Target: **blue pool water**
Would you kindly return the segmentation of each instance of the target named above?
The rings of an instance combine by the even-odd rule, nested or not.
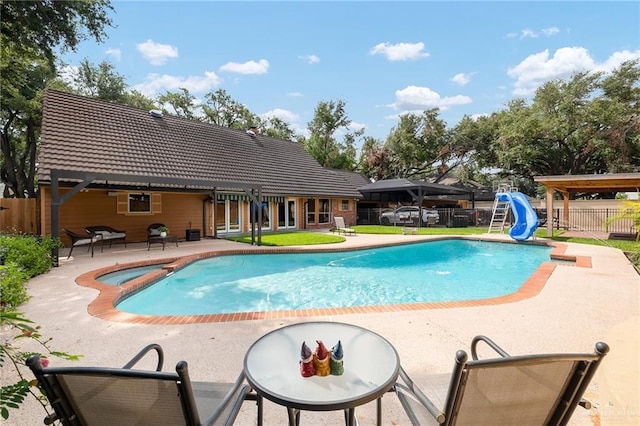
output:
[[[482,299],[500,296],[517,291],[542,262],[549,260],[551,248],[544,246],[453,240],[431,242],[345,252],[241,255],[215,257],[197,261],[119,303],[116,308],[125,312],[156,315],[189,315],[357,306]]]
[[[102,275],[97,278],[98,281],[108,284],[116,285],[120,285],[132,280],[149,272],[162,269],[163,265],[159,264],[160,265],[154,265],[144,266],[132,268],[116,271]]]

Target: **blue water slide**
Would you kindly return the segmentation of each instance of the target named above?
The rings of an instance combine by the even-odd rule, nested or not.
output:
[[[517,192],[509,192],[505,193],[498,193],[497,196],[500,201],[509,201],[514,217],[514,223],[509,232],[509,234],[514,240],[523,241],[531,237],[537,228],[539,223],[538,217],[535,211],[524,194]]]

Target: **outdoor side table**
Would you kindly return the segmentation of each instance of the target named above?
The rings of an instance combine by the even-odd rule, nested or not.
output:
[[[244,371],[248,382],[260,396],[287,408],[290,426],[299,423],[300,410],[319,411],[345,410],[346,424],[355,425],[355,407],[377,399],[377,424],[381,425],[381,397],[393,387],[399,373],[399,357],[394,347],[383,337],[367,329],[350,324],[330,322],[309,322],[290,325],[273,331],[259,338],[247,351],[244,361]],[[344,353],[344,373],[340,375],[302,377],[299,364],[302,342],[306,343],[313,352],[316,346],[316,340],[321,340],[329,351],[340,339]]]
[[[147,241],[148,247],[148,252],[150,249],[151,244],[162,244],[162,250],[164,251],[167,242],[175,242],[177,248],[178,246],[178,238],[179,237],[175,236],[168,235],[164,237],[160,236],[152,236],[148,237]]]

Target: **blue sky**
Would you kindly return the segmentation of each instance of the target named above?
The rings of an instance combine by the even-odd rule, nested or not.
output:
[[[151,96],[184,87],[201,100],[205,94],[221,88],[255,114],[265,117],[278,115],[303,135],[319,101],[343,100],[354,130],[364,126],[366,135],[384,140],[402,113],[441,107],[440,117],[452,128],[464,115],[475,116],[502,110],[508,100],[518,97],[529,98],[541,83],[554,79],[564,79],[579,71],[610,71],[626,60],[640,57],[640,2],[542,2],[427,1],[397,2],[356,1],[346,2],[140,1],[113,1],[115,28],[107,28],[108,39],[102,45],[89,40],[80,44],[77,52],[62,57],[72,70],[84,57],[96,64],[106,59],[114,64],[118,73],[124,75],[129,86]]]

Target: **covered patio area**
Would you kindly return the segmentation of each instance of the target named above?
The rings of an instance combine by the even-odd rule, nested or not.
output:
[[[585,175],[570,175],[540,176],[534,177],[534,181],[546,186],[546,209],[547,217],[553,217],[553,201],[555,192],[562,194],[564,206],[563,211],[564,217],[560,219],[562,223],[569,223],[569,207],[571,194],[580,193],[635,192],[640,191],[640,173],[625,173],[623,174]],[[547,232],[547,236],[553,236],[553,221],[547,221],[546,226]]]

